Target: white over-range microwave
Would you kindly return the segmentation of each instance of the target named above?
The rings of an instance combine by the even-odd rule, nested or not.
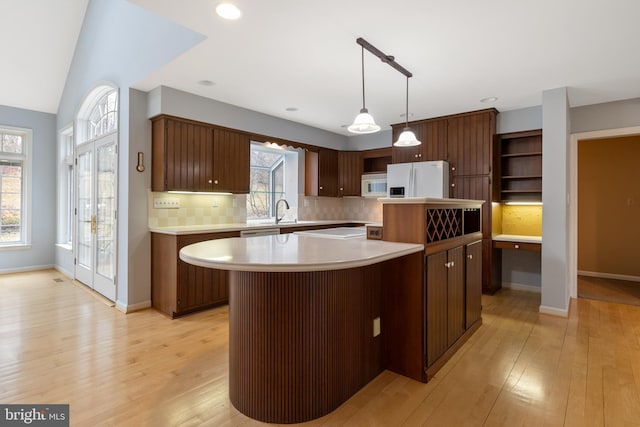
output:
[[[387,197],[387,173],[379,173],[377,174],[366,174],[362,175],[361,184],[361,197]]]

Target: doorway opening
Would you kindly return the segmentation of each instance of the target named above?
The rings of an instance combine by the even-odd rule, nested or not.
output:
[[[618,303],[640,305],[640,268],[634,255],[640,233],[640,225],[635,218],[640,214],[640,188],[636,185],[640,180],[640,172],[633,163],[640,152],[640,127],[572,134],[571,155],[572,170],[571,179],[571,225],[570,235],[573,243],[571,251],[571,296]]]

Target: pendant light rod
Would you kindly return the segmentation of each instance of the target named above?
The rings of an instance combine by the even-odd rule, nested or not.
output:
[[[364,67],[364,47],[362,47],[361,58],[361,64],[362,84],[362,101],[363,109],[366,109],[365,98],[365,88]]]
[[[412,73],[406,69],[396,62],[394,57],[390,55],[387,55],[361,37],[359,37],[355,42],[380,59],[382,62],[386,63],[404,75],[408,78],[412,77]]]
[[[409,115],[408,108],[408,102],[409,88],[408,90],[409,84],[409,78],[407,75],[406,82],[406,101],[405,120],[405,127],[408,128],[408,113]]]

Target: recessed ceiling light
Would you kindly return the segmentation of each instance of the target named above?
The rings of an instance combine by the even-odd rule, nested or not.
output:
[[[484,98],[481,99],[480,102],[485,103],[492,103],[497,101],[498,99],[497,97],[493,96],[492,97],[488,97]]]
[[[241,17],[242,13],[238,7],[230,3],[220,3],[216,8],[216,13],[221,17],[228,20],[235,20]]]
[[[298,110],[298,108],[296,107],[288,107],[284,110],[291,112],[299,111]]]
[[[209,80],[201,80],[197,82],[199,85],[206,86],[212,86],[216,84],[213,81]]]

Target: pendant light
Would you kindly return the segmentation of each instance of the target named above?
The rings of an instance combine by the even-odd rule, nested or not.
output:
[[[362,108],[354,120],[353,124],[348,127],[348,130],[353,133],[360,134],[366,134],[378,132],[381,128],[375,122],[372,116],[368,111],[365,105],[365,92],[364,69],[364,47],[362,47],[361,61],[362,67],[362,100],[363,98]]]
[[[397,147],[403,147],[416,146],[422,143],[416,137],[413,131],[409,128],[408,123],[408,115],[409,117],[408,108],[408,86],[409,78],[407,75],[406,80],[406,99],[405,122],[405,126],[403,130],[400,134],[397,141],[393,145]]]

